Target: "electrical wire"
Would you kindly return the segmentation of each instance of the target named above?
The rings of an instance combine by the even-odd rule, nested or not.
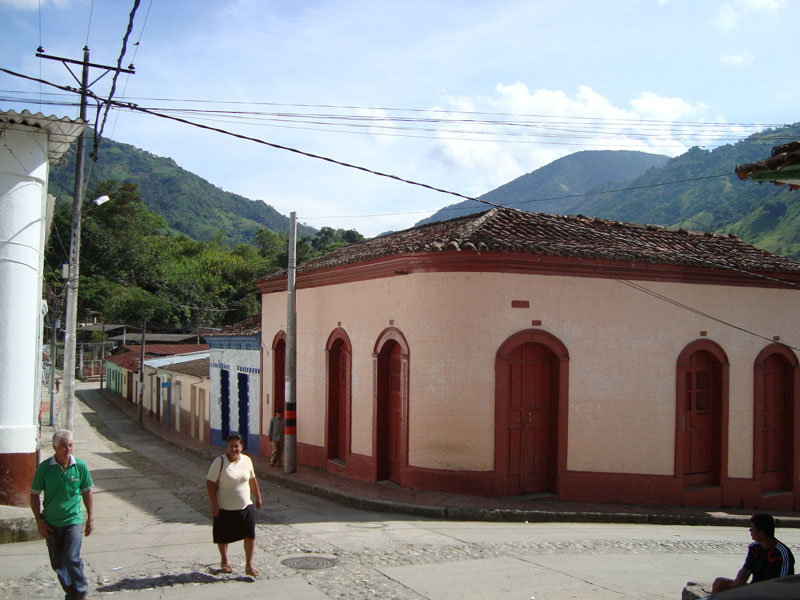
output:
[[[502,206],[479,198],[470,197],[456,192],[439,188],[390,174],[385,173],[331,158],[303,151],[250,136],[235,133],[218,128],[193,122],[183,118],[164,114],[148,109],[132,105],[126,105],[114,100],[107,101],[132,110],[167,119],[241,139],[251,141],[271,147],[296,153],[304,156],[321,160],[345,167],[355,169],[375,175],[392,179],[405,183],[456,196],[467,200],[471,200],[491,206],[500,208]],[[676,252],[672,254],[697,260],[722,268],[736,271],[757,277],[763,277],[774,282],[796,286],[795,284],[737,268],[724,264]],[[597,232],[630,243],[636,241],[618,236],[613,236],[604,232]],[[752,332],[726,322],[720,319],[714,318],[714,320],[724,323],[748,333]],[[709,176],[703,178],[709,178],[718,176]],[[657,249],[662,253],[664,249]],[[647,291],[645,287],[640,291]],[[670,299],[665,297],[663,299],[667,301]],[[650,186],[637,186],[641,188]],[[7,69],[0,69],[7,72]],[[691,308],[687,306],[687,310]]]
[[[627,280],[617,279],[615,277],[615,281],[628,286],[641,292],[685,310],[747,334],[767,341],[771,343],[775,341],[774,338],[762,335],[697,309],[640,285]],[[793,350],[800,352],[800,348],[781,342],[783,345]]]

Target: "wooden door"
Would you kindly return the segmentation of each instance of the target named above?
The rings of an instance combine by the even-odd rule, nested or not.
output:
[[[506,414],[507,463],[506,468],[506,493],[510,495],[539,492],[553,489],[556,458],[555,388],[553,375],[554,361],[550,352],[540,344],[526,343],[516,348],[507,359],[508,387]]]
[[[401,345],[393,341],[389,341],[383,346],[377,358],[377,399],[376,422],[376,463],[378,480],[387,479],[397,483],[401,482],[400,470],[404,463],[403,446],[403,431],[404,358]]]
[[[685,372],[684,407],[682,418],[683,433],[684,483],[686,487],[693,486],[712,485],[716,483],[716,476],[719,466],[719,398],[720,392],[718,378],[713,358],[710,354],[704,351],[699,351],[691,355],[688,366]]]
[[[389,359],[388,403],[387,401],[388,419],[388,479],[400,484],[400,467],[402,463],[401,453],[402,409],[402,359],[400,345],[395,343],[392,348]]]
[[[341,340],[338,340],[329,351],[328,364],[328,458],[332,459],[345,460],[347,451],[346,429],[347,423],[347,402],[349,390],[349,353]]]
[[[347,402],[349,394],[349,351],[342,345],[340,348],[338,364],[338,390],[337,399],[338,403],[337,416],[337,458],[345,461],[347,454],[347,423],[348,419],[347,408]]]
[[[792,456],[792,434],[793,412],[792,393],[794,385],[793,378],[793,370],[784,357],[778,354],[771,354],[764,363],[764,398],[756,405],[761,414],[757,416],[762,428],[761,434],[762,452],[760,469],[762,491],[791,490]]]
[[[276,344],[273,350],[273,415],[279,411],[285,416],[284,406],[285,402],[285,373],[286,345],[284,340],[279,340]]]

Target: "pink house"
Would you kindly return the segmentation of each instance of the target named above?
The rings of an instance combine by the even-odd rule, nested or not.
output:
[[[756,249],[735,237],[576,217],[564,217],[495,208],[487,212],[418,227],[353,245],[300,265],[297,274],[297,408],[298,462],[355,478],[392,481],[411,488],[496,496],[546,493],[565,500],[677,505],[737,505],[800,508],[800,375],[797,350],[800,345],[800,263]],[[286,322],[286,273],[262,278],[263,399],[265,416],[282,404]]]

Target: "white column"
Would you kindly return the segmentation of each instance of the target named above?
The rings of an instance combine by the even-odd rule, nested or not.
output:
[[[40,129],[21,126],[2,130],[0,137],[0,454],[32,453],[36,451],[37,429],[35,409],[41,390],[37,367],[40,359],[39,336],[46,196],[48,169],[48,133]]]

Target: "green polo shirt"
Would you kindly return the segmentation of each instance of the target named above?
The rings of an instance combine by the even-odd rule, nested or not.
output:
[[[31,494],[38,495],[44,491],[42,515],[44,521],[51,525],[59,527],[82,523],[83,517],[81,504],[82,493],[93,488],[93,481],[85,462],[70,455],[70,462],[64,471],[54,457],[41,462],[35,472],[31,488]]]

